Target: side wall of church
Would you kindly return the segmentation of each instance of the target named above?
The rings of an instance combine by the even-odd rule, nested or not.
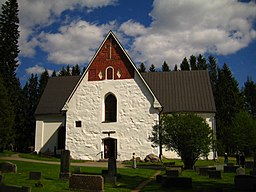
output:
[[[66,147],[71,153],[72,158],[76,159],[95,160],[99,160],[101,152],[104,151],[103,139],[108,137],[109,135],[102,133],[106,131],[115,131],[115,133],[110,135],[111,138],[117,139],[117,160],[126,160],[131,159],[133,153],[142,158],[143,158],[150,153],[158,154],[158,149],[150,147],[152,143],[148,139],[151,134],[153,125],[155,125],[158,120],[158,110],[153,108],[154,99],[139,76],[135,74],[134,79],[116,80],[88,81],[88,77],[86,74],[68,104],[67,118],[66,123]],[[117,122],[104,122],[105,117],[104,102],[106,95],[112,93],[117,98]],[[76,127],[76,121],[81,121],[81,127]]]

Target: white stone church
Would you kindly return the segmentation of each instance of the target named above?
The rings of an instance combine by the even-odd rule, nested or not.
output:
[[[194,112],[205,118],[215,134],[215,105],[212,91],[209,76],[207,71],[187,71],[139,73],[135,65],[114,34],[110,31],[91,60],[82,76],[76,76],[54,77],[50,78],[36,110],[36,125],[35,148],[35,152],[45,152],[58,153],[62,149],[70,150],[71,158],[76,159],[93,160],[106,159],[110,157],[115,157],[119,160],[126,160],[131,159],[133,153],[144,159],[147,154],[153,153],[159,156],[159,148],[153,148],[152,144],[149,140],[154,125],[158,124],[160,115],[165,113],[182,112]],[[173,152],[163,150],[163,155],[167,157],[177,158],[177,154]],[[213,152],[211,152],[208,157],[213,159]]]

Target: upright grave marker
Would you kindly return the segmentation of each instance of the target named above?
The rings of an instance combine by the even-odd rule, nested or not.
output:
[[[70,175],[70,151],[68,150],[63,150],[61,153],[61,157],[60,172],[60,179],[69,179]]]

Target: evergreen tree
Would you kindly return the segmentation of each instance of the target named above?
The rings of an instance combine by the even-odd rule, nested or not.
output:
[[[238,113],[242,108],[242,98],[240,94],[238,84],[235,78],[233,77],[231,72],[227,64],[224,64],[223,68],[218,70],[218,79],[216,85],[216,90],[215,101],[217,113],[216,112],[217,128],[217,138],[220,142],[222,149],[223,150],[228,151],[232,150],[236,146],[233,146],[232,129],[232,123],[237,112]]]
[[[155,66],[156,65],[152,64],[149,69],[150,72],[156,72]]]
[[[162,66],[162,71],[165,72],[169,72],[170,71],[169,66],[166,62],[165,60]]]
[[[197,65],[197,58],[193,55],[191,55],[189,61],[191,70],[198,70]]]
[[[175,71],[178,71],[178,68],[176,63],[173,70]]]
[[[71,72],[70,67],[68,64],[66,67],[66,76],[71,76]]]
[[[209,56],[208,60],[209,60],[208,68],[209,72],[210,79],[211,83],[214,96],[216,95],[216,87],[218,75],[218,70],[216,60],[213,56]]]
[[[205,58],[200,54],[199,55],[197,58],[197,69],[200,70],[206,70],[207,68],[207,62]]]
[[[7,90],[4,85],[3,79],[0,74],[0,152],[1,152],[11,144],[13,144],[14,138],[13,130],[14,120],[14,114],[11,103],[9,99],[8,93]]]
[[[80,71],[79,65],[77,63],[76,65],[72,67],[72,73],[71,71],[72,76],[79,76],[81,72]]]
[[[182,71],[189,71],[190,69],[189,64],[186,57],[185,57],[180,65],[181,72]]]
[[[252,116],[256,117],[256,83],[252,82],[254,81],[248,77],[246,82],[244,83],[244,87],[242,91],[244,96],[245,102],[245,108]]]
[[[56,77],[57,75],[56,76],[56,71],[54,70],[51,77]]]
[[[49,77],[48,71],[45,69],[45,70],[41,75],[39,80],[38,95],[39,98],[42,96],[43,92],[48,81]]]
[[[146,68],[144,64],[145,63],[141,63],[138,69],[139,72],[141,73],[146,72]]]
[[[19,25],[18,10],[18,4],[16,0],[7,0],[2,6],[2,12],[0,15],[0,73],[4,79],[5,83],[7,81],[9,82],[14,76],[15,78],[15,71],[18,66],[18,61],[17,59],[19,51],[18,45],[19,33],[18,29]]]

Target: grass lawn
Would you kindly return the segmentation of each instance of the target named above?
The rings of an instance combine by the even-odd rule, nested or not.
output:
[[[50,192],[69,191],[68,181],[59,180],[60,165],[54,165],[37,163],[33,163],[17,161],[10,161],[17,165],[18,170],[18,174],[4,174],[4,183],[9,185],[13,185],[24,186],[32,187],[32,192]],[[148,167],[148,169],[143,169],[139,168],[135,169],[127,168],[118,168],[117,186],[114,187],[110,185],[105,183],[104,187],[106,192],[111,191],[115,192],[124,191],[130,191],[138,186],[142,181],[146,180],[152,176],[156,171],[150,168],[153,166],[161,168],[161,163],[138,163],[138,167],[142,166],[144,167]],[[235,191],[234,188],[234,179],[235,173],[222,173],[222,179],[210,179],[207,177],[201,176],[193,170],[186,170],[182,172],[182,177],[192,177],[193,189],[191,190],[172,189],[171,191],[176,192],[181,192],[190,191],[194,192],[199,191],[208,191],[208,189],[223,189],[227,192]],[[28,179],[30,171],[42,171],[42,177],[41,182],[43,185],[42,189],[35,187],[36,181]],[[170,189],[163,188],[153,180],[141,191],[170,191]],[[218,164],[223,164],[223,158],[219,158],[218,161],[206,160],[201,160],[197,161],[196,166],[210,166]],[[102,169],[106,169],[107,168],[85,167],[81,167],[81,172],[84,172],[88,174],[101,174]],[[25,154],[26,158],[32,157],[32,159],[45,160],[59,161],[58,157],[54,159],[50,158],[43,158],[39,156]],[[175,162],[175,165],[182,165],[182,160],[165,160],[165,162]],[[229,160],[230,164],[235,162],[235,158],[230,158]],[[71,166],[70,171],[72,172],[75,168]],[[12,154],[5,153],[4,157]],[[126,162],[127,164],[131,164],[131,162]],[[250,170],[246,170],[247,174]],[[163,170],[160,174],[164,174]],[[23,154],[19,156],[24,157]],[[4,160],[0,160],[1,163]]]

